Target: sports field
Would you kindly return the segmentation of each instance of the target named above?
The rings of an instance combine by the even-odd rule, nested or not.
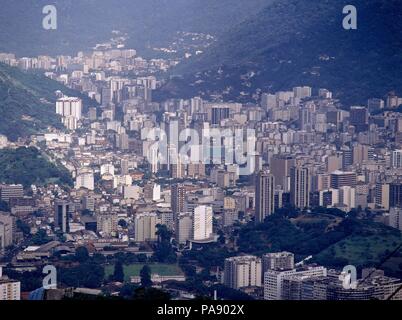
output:
[[[162,276],[182,275],[183,273],[178,265],[174,264],[149,264],[152,274],[158,274]],[[125,265],[124,267],[125,281],[129,281],[131,276],[140,276],[140,270],[143,268],[144,264],[132,264],[130,265]],[[114,271],[114,265],[107,265],[105,268],[105,277],[108,278]]]

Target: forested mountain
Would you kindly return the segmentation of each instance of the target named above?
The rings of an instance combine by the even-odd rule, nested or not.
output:
[[[46,0],[0,0],[0,51],[8,51],[19,55],[58,54],[74,54],[78,51],[89,49],[97,43],[108,40],[111,36],[114,29],[128,34],[129,38],[127,45],[136,48],[142,55],[148,46],[165,45],[179,31],[210,33],[216,35],[243,21],[248,17],[260,11],[270,0],[138,0],[55,0],[50,2]],[[42,12],[43,7],[49,4],[56,5],[58,29],[49,31],[42,28],[42,21],[45,16]]]
[[[31,134],[45,129],[49,126],[60,126],[60,120],[55,112],[56,91],[60,91],[69,96],[78,96],[82,98],[86,106],[91,105],[96,105],[96,102],[91,100],[77,92],[66,87],[61,84],[38,73],[32,73],[24,72],[16,68],[0,63],[0,134],[6,135],[11,140],[15,140],[19,137],[25,137]]]
[[[352,2],[357,9],[358,30],[345,30],[341,24],[346,15],[341,11],[351,1],[339,0],[275,0],[262,11],[228,31],[202,55],[193,58],[178,67],[173,73],[182,77],[167,84],[162,93],[168,96],[186,96],[203,95],[207,97],[224,92],[224,99],[241,100],[251,100],[252,95],[258,89],[271,92],[299,85],[308,85],[318,88],[327,88],[334,91],[335,96],[350,104],[367,102],[368,97],[381,97],[392,90],[401,91],[402,85],[402,39],[402,2],[398,0],[357,0]]]

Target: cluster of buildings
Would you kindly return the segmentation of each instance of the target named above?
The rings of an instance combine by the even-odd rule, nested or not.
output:
[[[261,257],[253,256],[238,256],[226,259],[222,282],[228,287],[250,293],[265,300],[385,300],[389,299],[402,300],[402,294],[398,290],[402,284],[400,279],[385,276],[383,270],[369,269],[363,269],[361,279],[356,279],[356,283],[349,287],[345,286],[344,280],[347,275],[346,272],[339,272],[316,265],[306,265],[302,263],[295,264],[293,254],[288,252],[267,253]]]
[[[172,233],[176,250],[190,250],[193,244],[200,245],[217,241],[218,230],[230,235],[233,226],[254,221],[259,224],[281,207],[305,209],[313,207],[337,208],[343,211],[370,208],[378,220],[402,231],[402,115],[396,111],[402,99],[391,93],[382,99],[370,99],[366,105],[343,108],[328,89],[315,90],[305,86],[274,93],[263,93],[259,102],[245,104],[207,101],[198,96],[188,99],[169,99],[161,103],[153,101],[153,92],[162,84],[155,73],[166,70],[178,62],[159,59],[148,61],[137,56],[135,49],[100,47],[89,53],[80,53],[75,57],[60,56],[56,57],[18,58],[9,54],[0,54],[0,61],[26,69],[36,68],[45,70],[47,76],[83,93],[94,100],[94,105],[84,105],[82,98],[65,96],[60,91],[55,107],[66,130],[51,128],[47,133],[33,135],[31,145],[40,147],[50,160],[64,165],[74,178],[74,186],[68,188],[50,183],[45,186],[0,185],[0,197],[11,210],[0,214],[0,253],[11,245],[20,245],[25,238],[16,227],[17,219],[29,225],[32,233],[43,231],[54,240],[61,232],[69,248],[90,244],[96,251],[106,255],[111,247],[123,251],[152,255],[152,246],[147,245],[158,240],[156,233],[159,225],[165,225]],[[348,297],[384,298],[400,281],[380,275],[361,280],[357,290],[345,292],[338,277],[322,266],[295,266],[292,253],[277,253],[262,257],[240,256],[226,260],[223,281],[227,286],[237,289],[260,288],[260,295],[267,299],[340,299]],[[43,251],[37,249],[20,253],[13,263],[38,264],[36,257]],[[8,147],[9,141],[0,136],[0,147]]]
[[[3,272],[2,271],[3,267],[1,265],[0,267],[0,301],[7,301],[20,300],[21,296],[21,283],[18,281],[10,279],[6,276],[3,276]]]

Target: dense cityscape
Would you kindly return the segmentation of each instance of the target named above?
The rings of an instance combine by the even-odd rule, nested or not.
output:
[[[312,87],[302,83],[285,91],[244,92],[252,98],[247,103],[225,100],[225,89],[209,97],[205,91],[191,98],[165,98],[166,74],[185,60],[202,54],[216,39],[212,35],[192,32],[178,33],[171,45],[152,49],[157,58],[147,59],[140,56],[135,48],[127,48],[127,34],[115,30],[110,40],[75,55],[21,57],[9,52],[0,53],[0,80],[7,80],[7,72],[23,79],[16,85],[28,91],[24,77],[42,77],[60,84],[50,101],[45,95],[37,97],[58,120],[25,136],[0,135],[0,300],[88,300],[102,299],[195,300],[402,300],[402,99],[394,91],[370,98],[365,105],[345,105],[330,87]],[[23,113],[19,121],[37,126],[32,115]]]

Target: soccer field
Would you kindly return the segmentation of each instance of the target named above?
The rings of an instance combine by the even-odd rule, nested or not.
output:
[[[152,274],[158,274],[164,276],[178,275],[182,275],[183,273],[179,266],[175,264],[149,264]],[[130,265],[124,265],[125,281],[129,281],[131,276],[140,276],[140,270],[143,268],[144,264],[132,264]],[[114,273],[114,265],[107,265],[105,268],[105,277],[107,278]]]

